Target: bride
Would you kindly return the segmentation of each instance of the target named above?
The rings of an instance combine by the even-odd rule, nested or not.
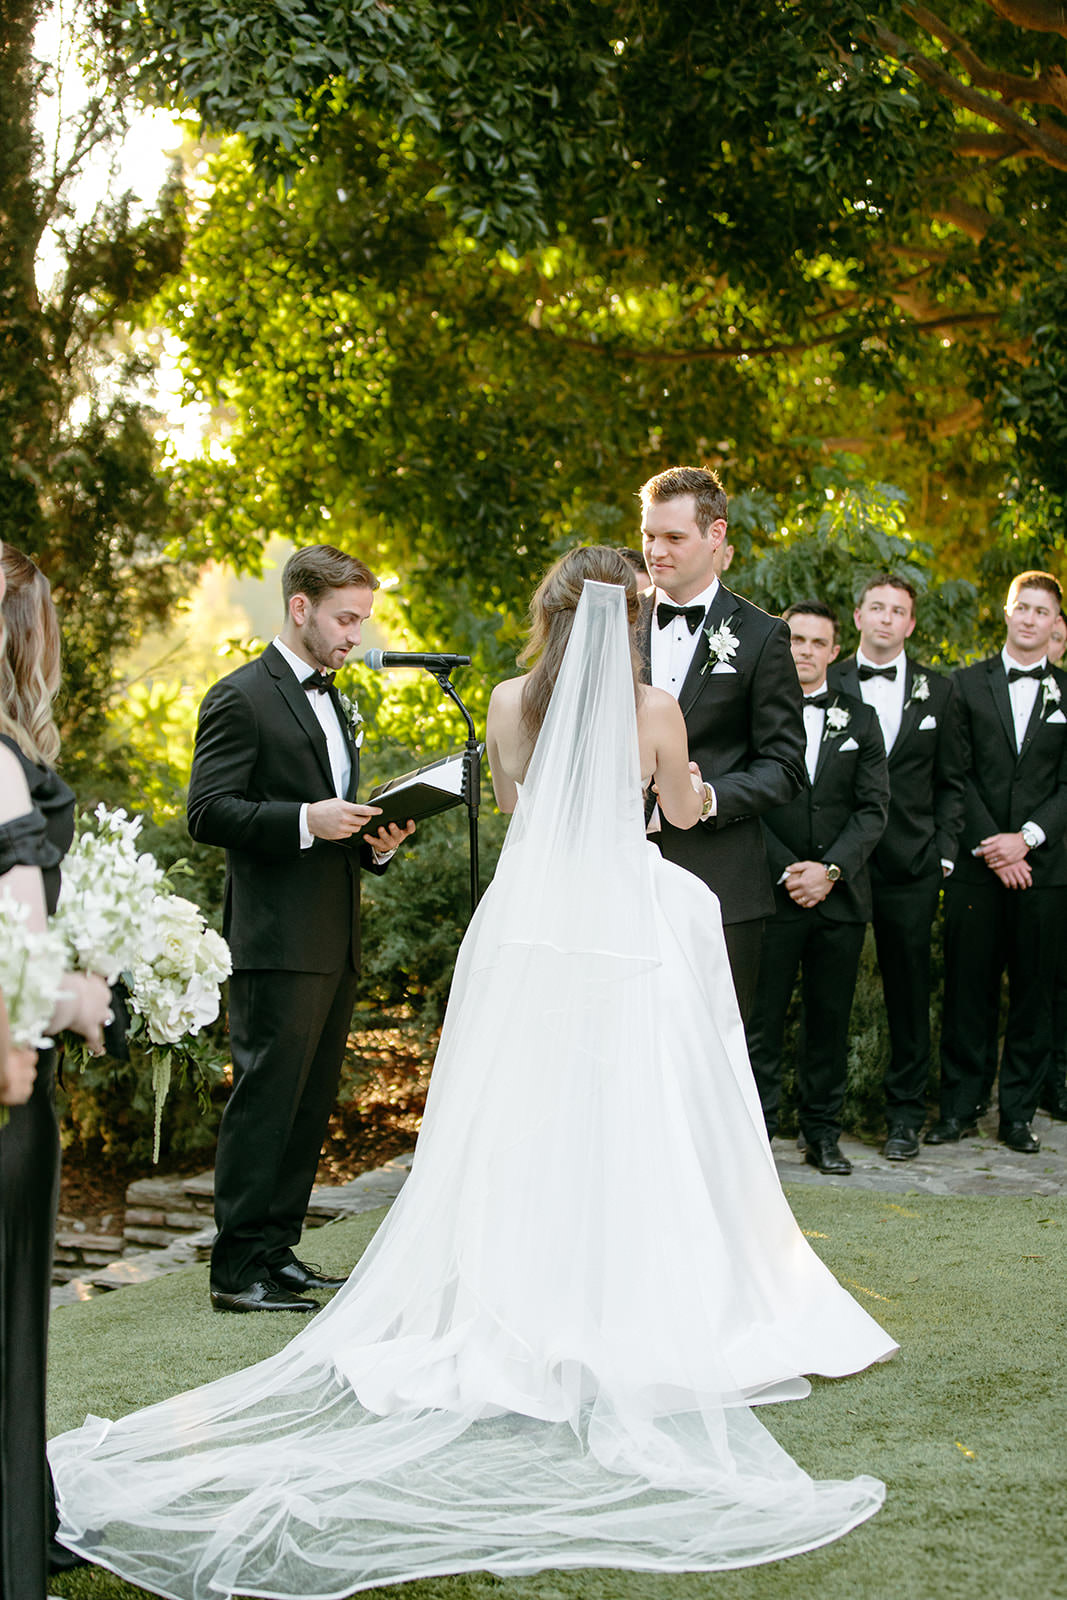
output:
[[[662,811],[680,827],[695,825],[702,805],[690,775],[683,719],[669,695],[637,684],[633,640],[638,598],[633,570],[612,550],[573,550],[552,569],[533,598],[532,672],[494,690],[486,733],[496,795],[513,817],[497,873],[463,940],[411,1179],[336,1299],[277,1357],[111,1424],[95,1417],[51,1446],[66,1545],[134,1582],[176,1600],[217,1600],[221,1594],[331,1600],[365,1587],[481,1568],[508,1575],[566,1566],[705,1571],[772,1560],[834,1539],[879,1509],[885,1489],[874,1478],[813,1482],[754,1417],[752,1405],[808,1394],[807,1372],[842,1377],[890,1356],[897,1347],[823,1267],[795,1225],[778,1182],[746,1056],[715,896],[644,840],[642,785],[654,782]]]

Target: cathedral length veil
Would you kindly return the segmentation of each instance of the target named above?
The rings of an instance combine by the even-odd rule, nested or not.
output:
[[[586,582],[568,648],[494,880],[463,941],[412,1176],[344,1289],[279,1356],[111,1424],[96,1418],[52,1443],[65,1543],[132,1581],[176,1600],[242,1595],[331,1600],[365,1587],[475,1569],[515,1575],[558,1566],[706,1571],[767,1561],[831,1541],[877,1510],[885,1490],[874,1478],[813,1482],[776,1443],[745,1400],[806,1393],[802,1371],[854,1371],[896,1348],[809,1252],[782,1198],[753,1098],[713,895],[645,843],[624,595],[619,586]],[[747,1170],[717,1172],[740,1145]],[[730,1133],[716,1149],[713,1127],[724,1118]]]

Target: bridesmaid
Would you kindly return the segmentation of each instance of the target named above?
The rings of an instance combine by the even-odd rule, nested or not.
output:
[[[45,1370],[53,1244],[59,1180],[59,1135],[53,1097],[54,1050],[41,1051],[35,1062],[8,1048],[0,1096],[12,1108],[0,1135],[0,1592],[6,1600],[44,1600],[54,1511],[45,1455]],[[31,912],[31,926],[41,927],[59,899],[59,864],[73,837],[74,795],[51,768],[60,747],[51,704],[59,683],[60,639],[48,584],[33,562],[10,546],[0,546],[0,880]],[[64,983],[68,994],[51,1020],[50,1031],[71,1028],[85,1037],[94,1053],[103,1051],[102,1029],[108,1013],[109,992],[102,978],[69,973]]]

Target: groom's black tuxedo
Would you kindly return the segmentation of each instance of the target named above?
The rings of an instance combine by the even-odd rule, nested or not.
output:
[[[235,964],[230,984],[230,1030],[235,1085],[221,1128],[214,1181],[219,1235],[212,1257],[212,1286],[237,1293],[289,1261],[300,1233],[335,1093],[351,1017],[359,959],[359,880],[361,863],[376,871],[370,847],[360,841],[299,843],[300,806],[336,797],[325,736],[296,674],[271,644],[262,655],[212,686],[202,703],[188,795],[188,823],[194,840],[225,847],[227,867],[224,926]],[[352,770],[346,798],[355,799],[360,759],[334,689],[329,694],[345,736]]]
[[[959,708],[952,680],[904,657],[905,680],[900,728],[887,753],[890,793],[887,825],[870,861],[874,931],[892,1049],[885,1077],[887,1122],[918,1130],[925,1120],[931,1049],[929,1012],[932,928],[943,879],[942,861],[956,862],[963,807],[963,761]],[[830,685],[862,699],[856,660],[852,655],[829,668]]]
[[[850,1008],[871,900],[867,861],[882,835],[888,810],[889,784],[882,734],[875,711],[859,699],[836,690],[826,713],[812,782],[792,801],[767,813],[763,819],[768,861],[775,884],[776,913],[765,926],[763,952],[754,1005],[746,1028],[750,1058],[770,1136],[777,1132],[785,1020],[798,969],[802,971],[805,1035],[798,1070],[798,1095],[801,1129],[810,1145],[838,1137],[846,1080]],[[796,861],[819,861],[839,867],[842,875],[822,902],[812,908],[796,905],[781,881],[787,867]]]
[[[1013,714],[1005,666],[1000,653],[955,674],[962,715],[965,783],[964,815],[958,866],[945,891],[945,1000],[941,1053],[943,1117],[970,1118],[980,1094],[997,1022],[995,1007],[979,1001],[999,992],[1002,971],[1008,970],[1010,999],[1000,1077],[1000,1115],[1005,1123],[1031,1121],[1051,1054],[1051,996],[1056,978],[1056,960],[1067,890],[1067,673],[1049,666],[1038,687],[1020,749],[1016,748]],[[1044,829],[1045,842],[1027,853],[1033,887],[1008,890],[973,849],[985,838],[1001,832],[1018,832],[1026,821]]]
[[[690,756],[717,794],[716,816],[686,831],[664,822],[656,839],[665,857],[693,872],[713,889],[720,901],[737,992],[743,1015],[751,1000],[758,968],[758,944],[751,951],[730,943],[730,929],[744,923],[756,924],[773,912],[775,902],[759,818],[771,808],[785,804],[806,785],[802,696],[791,653],[788,627],[719,583],[678,698],[687,728]],[[720,665],[711,656],[705,634],[725,626],[737,643],[736,651]],[[650,660],[651,599],[646,599],[639,631],[646,663]]]

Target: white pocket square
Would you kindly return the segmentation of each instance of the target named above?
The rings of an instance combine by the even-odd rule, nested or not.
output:
[[[932,715],[928,715],[920,722],[918,731],[930,731],[935,730],[937,725],[936,718]]]
[[[1046,719],[1048,723],[1057,723],[1062,724],[1067,722],[1067,718],[1062,711],[1056,710]]]
[[[859,748],[857,741],[850,737],[839,746],[840,752],[856,750]]]
[[[712,669],[712,674],[736,674],[737,668],[724,661],[716,663]]]

